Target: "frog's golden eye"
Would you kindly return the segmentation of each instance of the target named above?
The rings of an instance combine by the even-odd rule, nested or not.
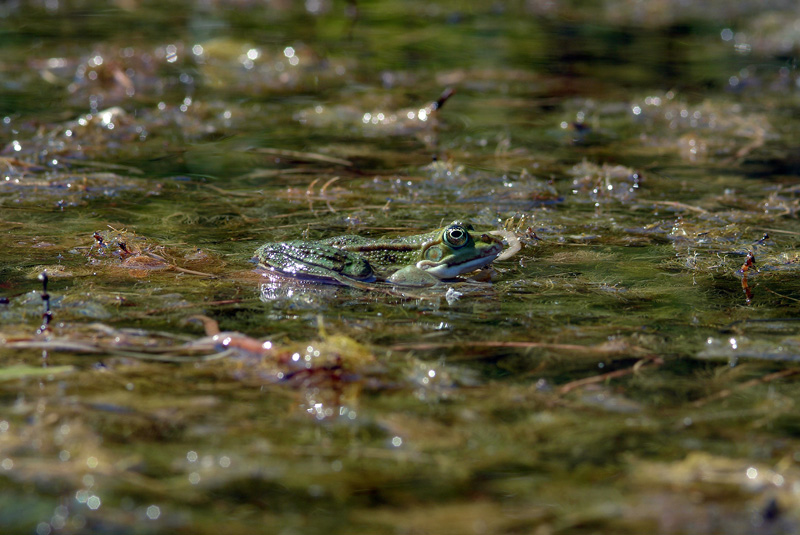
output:
[[[468,242],[469,235],[466,229],[460,225],[453,225],[444,230],[444,241],[452,247],[457,248],[464,246]]]
[[[430,261],[437,262],[441,260],[443,256],[442,250],[437,246],[433,246],[428,248],[425,252],[425,258]]]

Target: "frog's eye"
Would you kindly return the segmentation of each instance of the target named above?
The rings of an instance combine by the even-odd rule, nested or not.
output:
[[[455,248],[463,247],[467,243],[469,236],[467,230],[462,226],[458,225],[454,225],[447,228],[444,233],[444,241],[449,245]]]

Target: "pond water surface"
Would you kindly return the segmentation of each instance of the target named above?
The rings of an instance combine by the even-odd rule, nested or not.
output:
[[[0,532],[37,534],[238,533],[446,534],[491,533],[770,533],[800,533],[800,282],[798,173],[800,10],[793,1],[570,1],[408,1],[6,1],[0,10]],[[378,238],[422,234],[455,220],[515,234],[522,251],[475,276],[430,287],[350,287],[300,282],[257,270],[250,258],[262,243],[353,234]],[[438,110],[432,104],[447,90],[456,91]]]

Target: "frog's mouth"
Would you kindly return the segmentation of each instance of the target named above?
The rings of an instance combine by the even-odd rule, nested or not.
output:
[[[503,248],[502,243],[498,243],[485,249],[481,256],[458,263],[438,263],[427,260],[419,261],[415,266],[441,279],[445,279],[450,278],[479,269],[493,262],[498,256]]]

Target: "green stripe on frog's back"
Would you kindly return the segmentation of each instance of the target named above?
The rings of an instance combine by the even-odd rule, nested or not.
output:
[[[437,238],[437,232],[391,239],[373,239],[352,235],[341,236],[325,240],[321,243],[350,252],[357,254],[367,259],[372,266],[378,269],[387,269],[400,266],[412,265],[421,259],[422,246]]]
[[[372,281],[375,277],[369,262],[357,254],[331,246],[321,242],[296,240],[287,242],[265,244],[255,252],[260,265],[271,268],[292,276],[332,279],[346,277],[361,281]]]

